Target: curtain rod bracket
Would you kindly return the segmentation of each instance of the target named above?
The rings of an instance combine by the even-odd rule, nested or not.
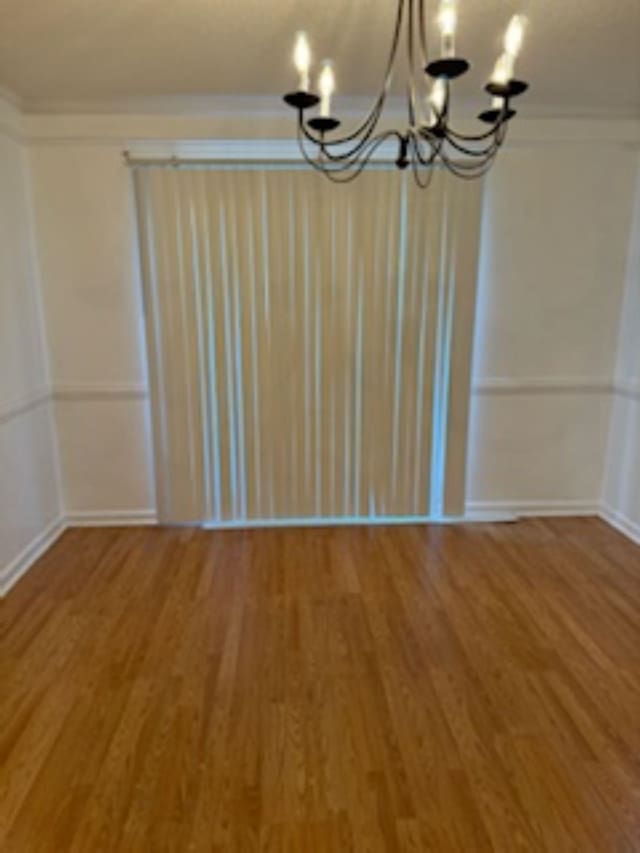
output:
[[[131,167],[138,165],[167,165],[177,169],[184,161],[175,154],[167,158],[154,160],[139,160],[132,156],[129,149],[124,149],[122,152],[122,156],[124,164]]]

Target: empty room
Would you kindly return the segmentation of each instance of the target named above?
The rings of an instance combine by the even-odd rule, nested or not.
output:
[[[579,0],[297,0],[121,0],[5,0],[0,5],[0,852],[5,853],[323,853],[640,852],[640,4]]]

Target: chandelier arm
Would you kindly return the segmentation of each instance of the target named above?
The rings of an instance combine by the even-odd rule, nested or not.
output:
[[[329,162],[320,160],[320,156],[328,156],[320,141],[315,139],[311,134],[304,133],[304,125],[300,123],[298,129],[298,142],[299,148],[306,162],[318,171],[325,173],[328,172],[332,162],[336,164],[332,169],[336,171],[346,170],[353,167],[358,161],[359,156],[366,144],[366,139],[362,144],[354,156],[345,157],[340,159],[336,157],[331,157]],[[309,141],[317,147],[319,158],[314,157],[309,154],[305,145],[305,140]]]
[[[326,157],[328,161],[339,165],[343,164],[347,161],[354,162],[358,159],[362,152],[370,141],[376,127],[380,113],[379,111],[375,122],[370,125],[366,132],[353,147],[346,151],[339,153],[333,153],[327,148],[327,143],[321,135],[318,138],[308,131],[300,114],[298,126],[298,142],[302,148],[302,140],[305,139],[317,146],[322,154]],[[336,140],[330,144],[336,144],[343,145],[345,140]]]
[[[407,56],[408,74],[407,99],[409,128],[415,127],[416,105],[415,67],[414,52],[414,27],[415,5],[416,0],[408,0],[409,4],[408,13],[407,42]]]
[[[442,134],[436,133],[427,126],[423,125],[415,130],[416,135],[429,144],[431,148],[437,147],[442,144],[443,137]]]
[[[421,54],[421,61],[423,69],[428,65],[428,55],[426,31],[425,0],[418,0],[418,19],[419,39]]]
[[[416,135],[412,135],[411,140],[411,144],[414,150],[415,155],[411,159],[413,177],[415,182],[420,189],[426,189],[431,182],[434,171],[432,164],[433,160],[429,161],[423,161],[420,152],[419,147],[420,143],[419,139]],[[425,181],[421,177],[421,164],[424,176],[426,176]]]
[[[500,146],[500,142],[495,138],[492,140],[491,144],[482,149],[473,149],[462,145],[453,138],[447,133],[446,140],[455,150],[470,157],[481,158],[489,155],[495,153]]]
[[[454,137],[460,141],[475,142],[475,141],[479,142],[497,134],[498,132],[502,130],[502,134],[501,141],[503,141],[506,135],[507,127],[507,122],[499,118],[492,127],[487,132],[476,135],[463,134],[459,132],[455,131],[451,128],[447,128],[447,133],[449,137]]]
[[[440,153],[443,141],[441,138],[427,139],[420,134],[413,134],[414,142],[414,150],[420,165],[428,168],[433,165]],[[425,141],[429,144],[430,152],[426,160],[423,157],[420,146],[420,141]]]
[[[440,154],[442,161],[451,165],[460,172],[469,173],[482,170],[486,164],[495,158],[497,151],[493,150],[475,161],[471,160],[456,160],[445,153]]]
[[[320,147],[329,160],[340,162],[349,157],[357,155],[374,133],[384,105],[383,103],[377,106],[367,120],[359,129],[359,133],[332,140],[327,140],[321,135],[317,136],[310,132],[304,123],[301,113],[299,117],[299,129],[307,140]],[[343,146],[355,138],[359,138],[357,142],[351,149],[340,153],[334,153],[330,150],[330,146]]]
[[[346,178],[340,179],[331,177],[335,174],[346,173],[355,168],[359,174],[381,143],[395,136],[399,141],[402,137],[397,130],[389,130],[369,140],[367,144],[361,148],[357,156],[341,161],[334,160],[330,163],[313,158],[308,152],[304,144],[304,140],[299,137],[299,147],[305,161],[317,171],[321,172],[336,182],[346,182]]]
[[[401,137],[397,131],[393,130],[383,133],[371,140],[370,146],[365,155],[361,160],[357,161],[357,165],[354,171],[344,177],[336,177],[336,173],[339,174],[346,171],[345,169],[323,169],[320,164],[312,164],[326,176],[331,182],[341,184],[348,183],[357,178],[370,161],[372,156],[380,145],[391,137]]]
[[[427,189],[430,182],[430,170],[424,170],[427,177],[423,180],[420,173],[420,168],[416,159],[412,157],[412,173],[413,179],[416,185],[421,189]]]
[[[415,90],[413,82],[408,86],[407,93],[408,117],[409,128],[416,127],[415,93]]]
[[[419,137],[419,141],[424,141],[428,143],[430,151],[428,158],[425,161],[422,157],[420,145],[417,148],[422,165],[430,166],[436,161],[439,156],[445,140],[442,136],[432,136],[428,137],[418,134]]]
[[[457,177],[466,180],[472,180],[483,176],[488,171],[492,164],[496,154],[489,157],[481,164],[473,164],[474,171],[472,172],[469,164],[458,163],[454,164],[445,154],[441,154],[441,158],[444,165],[449,171]]]
[[[501,146],[505,140],[508,132],[508,122],[505,121],[498,127],[496,132],[496,136],[499,141],[499,145]]]
[[[406,0],[397,0],[397,5],[396,20],[387,62],[382,89],[377,102],[381,108],[384,103],[389,90],[393,76],[394,67],[401,35],[402,23],[404,17]]]
[[[303,134],[315,144],[323,148],[329,158],[336,157],[338,160],[347,155],[334,155],[329,151],[330,146],[342,146],[355,139],[358,139],[358,143],[354,146],[352,150],[356,151],[363,141],[368,140],[374,132],[384,107],[384,99],[378,100],[372,109],[367,118],[357,129],[351,133],[339,138],[328,140],[322,136],[314,136],[302,122]]]
[[[491,166],[491,161],[484,168],[473,173],[467,173],[458,171],[451,163],[445,162],[443,160],[443,164],[447,171],[461,180],[470,181],[476,180],[484,176],[489,170]]]
[[[304,132],[308,139],[318,145],[322,146],[327,156],[331,159],[334,155],[328,150],[330,146],[340,146],[360,137],[365,134],[366,140],[370,138],[379,120],[391,83],[393,75],[393,70],[396,58],[402,30],[402,24],[407,0],[397,0],[396,20],[385,72],[383,85],[379,95],[368,115],[359,127],[350,133],[338,139],[321,141],[317,139],[304,128]]]
[[[325,163],[313,157],[308,153],[304,143],[304,139],[298,132],[298,143],[300,151],[305,161],[315,170],[327,175],[330,170]],[[341,170],[345,170],[353,166],[357,161],[357,159],[352,160],[340,167],[336,167],[336,171]]]

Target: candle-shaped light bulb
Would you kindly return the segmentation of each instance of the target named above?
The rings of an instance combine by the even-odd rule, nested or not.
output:
[[[514,59],[518,56],[523,42],[525,23],[525,18],[521,15],[514,15],[511,19],[505,33],[504,42],[504,49],[506,53]]]
[[[512,79],[513,73],[513,59],[509,54],[505,53],[500,56],[495,65],[491,77],[491,81],[496,84],[505,85]]]
[[[335,90],[335,77],[332,65],[330,61],[325,61],[319,76],[318,83],[318,89],[321,97],[320,110],[321,117],[330,117],[331,97]]]
[[[307,91],[309,88],[309,72],[311,61],[311,54],[309,44],[305,33],[302,32],[297,35],[295,44],[293,57],[295,66],[299,74],[299,91]]]
[[[498,96],[494,96],[491,101],[491,108],[497,110],[502,111],[504,104],[504,98]]]
[[[428,100],[430,110],[429,123],[431,127],[436,124],[443,114],[446,101],[446,83],[441,77],[434,81]]]
[[[455,50],[455,33],[457,21],[457,15],[454,0],[441,0],[438,16],[438,22],[441,34],[441,51],[443,57],[453,57]]]

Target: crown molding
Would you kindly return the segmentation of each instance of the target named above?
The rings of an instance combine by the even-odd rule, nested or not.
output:
[[[0,84],[0,100],[4,101],[9,104],[17,110],[24,111],[25,107],[24,101],[12,90]]]
[[[12,92],[4,87],[0,86],[0,133],[17,141],[22,141],[23,131],[22,123],[23,119],[22,107],[20,99]]]
[[[25,133],[31,145],[72,143],[98,145],[166,142],[182,140],[193,143],[215,140],[290,140],[295,136],[294,117],[279,96],[161,96],[90,101],[44,100],[23,100]],[[533,104],[524,99],[520,114],[510,129],[505,146],[540,144],[607,144],[640,147],[640,117],[579,108],[562,110]],[[346,125],[358,123],[372,106],[372,97],[344,95],[338,98],[336,107]],[[380,124],[382,130],[406,121],[406,104],[403,97],[392,96],[388,99]],[[462,131],[478,128],[475,117],[484,102],[476,99],[463,100],[456,104],[456,116]]]
[[[278,116],[286,109],[280,96],[220,95],[156,95],[154,96],[72,100],[66,99],[28,99],[23,102],[24,113],[30,115],[126,115],[207,117],[256,115],[261,116]],[[343,97],[341,104],[353,112],[365,108],[370,99]]]
[[[281,94],[265,95],[176,94],[92,99],[20,98],[10,95],[26,115],[111,115],[218,116],[242,116],[277,117],[282,115],[284,109]],[[568,105],[547,104],[533,101],[527,95],[519,109],[522,118],[541,119],[639,121],[640,115],[636,112],[624,109],[614,110],[586,104]],[[358,120],[372,108],[377,96],[342,94],[335,97],[336,110],[342,116]],[[457,114],[468,119],[473,118],[486,106],[486,96],[457,98],[455,106]],[[406,118],[406,101],[404,96],[391,94],[386,98],[385,113]]]

